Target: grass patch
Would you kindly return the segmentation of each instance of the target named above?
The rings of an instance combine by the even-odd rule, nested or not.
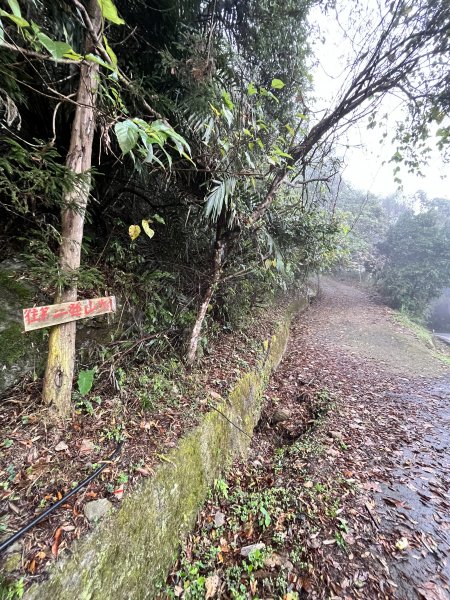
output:
[[[434,343],[433,338],[431,333],[428,329],[412,320],[406,313],[397,312],[394,317],[396,322],[404,327],[414,334],[416,338],[420,341],[424,343],[430,348],[434,347]]]
[[[450,355],[437,349],[434,342],[432,333],[425,327],[417,323],[404,313],[398,312],[394,317],[396,322],[407,329],[421,342],[429,349],[433,351],[433,356],[446,365],[450,365]]]

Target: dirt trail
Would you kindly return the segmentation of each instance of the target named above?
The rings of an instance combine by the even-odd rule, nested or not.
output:
[[[294,600],[300,599],[439,600],[450,598],[450,497],[450,369],[438,359],[436,351],[398,323],[393,312],[375,300],[367,291],[332,280],[323,280],[321,295],[308,312],[294,321],[287,353],[269,385],[263,414],[247,460],[234,463],[226,493],[215,491],[199,516],[197,531],[189,538],[168,582],[175,595],[186,599],[201,597],[241,600],[250,598]]]
[[[362,488],[372,492],[365,505],[376,525],[370,550],[383,563],[387,581],[391,580],[393,597],[409,599],[421,597],[431,600],[450,597],[450,371],[436,357],[434,351],[395,321],[390,310],[374,302],[365,291],[335,281],[324,280],[321,298],[309,315],[307,331],[299,338],[309,345],[312,354],[327,355],[338,367],[331,377],[335,379],[334,388],[342,388],[337,405],[337,413],[331,419],[349,443],[344,461],[348,469],[358,471],[356,476]],[[348,396],[349,383],[356,393]]]

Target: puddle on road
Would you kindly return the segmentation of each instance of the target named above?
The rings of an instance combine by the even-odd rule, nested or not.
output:
[[[450,598],[450,407],[450,376],[432,383],[418,394],[400,395],[401,399],[415,405],[413,409],[420,418],[411,434],[411,442],[398,449],[404,454],[400,459],[401,466],[392,470],[389,483],[380,483],[381,490],[375,494],[377,511],[381,518],[380,529],[386,532],[395,532],[399,539],[405,537],[408,541],[408,547],[403,552],[399,551],[397,560],[389,563],[390,575],[398,586],[398,598],[410,600],[417,598],[436,600]]]

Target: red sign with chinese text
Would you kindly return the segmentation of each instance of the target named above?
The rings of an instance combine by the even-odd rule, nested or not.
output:
[[[98,316],[116,311],[116,301],[114,296],[106,297],[90,299],[45,306],[35,307],[23,309],[23,316],[25,331],[34,330],[85,318]]]

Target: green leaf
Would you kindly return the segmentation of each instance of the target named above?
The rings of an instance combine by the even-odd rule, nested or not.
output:
[[[7,0],[13,14],[14,15],[17,17],[22,18],[20,6],[17,0]]]
[[[71,49],[70,51],[66,52],[63,56],[63,58],[79,61],[83,60],[83,56],[79,54]]]
[[[3,25],[0,19],[0,43],[1,45],[4,41],[4,30]]]
[[[222,212],[222,209],[229,206],[231,198],[235,190],[237,182],[236,178],[232,177],[219,181],[221,180],[212,180],[215,185],[210,191],[206,198],[205,209],[205,217],[212,220],[211,221],[216,222]]]
[[[262,87],[261,86],[260,91],[261,96],[266,97],[268,97],[279,103],[279,101],[277,97],[271,92]]]
[[[81,370],[79,373],[77,383],[79,392],[82,396],[86,396],[90,391],[92,387],[95,373],[96,373],[96,368],[88,370]]]
[[[125,21],[119,17],[117,10],[112,0],[97,0],[104,18],[105,19],[115,24],[120,25],[125,24]]]
[[[285,127],[291,136],[293,136],[295,135],[295,131],[290,124],[286,124]]]
[[[106,37],[107,36],[103,36],[103,39],[106,51],[111,60],[112,64],[117,68],[118,61],[116,55],[110,46]]]
[[[89,61],[92,62],[96,63],[112,71],[114,70],[113,66],[108,63],[104,60],[96,55],[90,53],[84,56],[84,58]]]
[[[234,103],[232,102],[230,94],[226,91],[223,91],[222,93],[222,97],[226,106],[231,110],[235,109],[234,108]]]
[[[255,95],[257,93],[257,89],[254,84],[253,82],[250,82],[247,88],[247,92],[249,96]]]
[[[279,156],[286,158],[293,159],[293,157],[289,154],[281,150],[280,148],[276,147],[274,149],[274,153]]]
[[[42,32],[37,33],[37,37],[42,46],[48,51],[55,60],[58,60],[68,55],[71,57],[75,57],[80,60],[82,59],[82,56],[74,52],[70,45],[64,42],[60,41],[55,41]]]
[[[165,221],[160,215],[156,214],[154,214],[153,217],[154,220],[161,224],[165,225]]]
[[[29,27],[29,22],[21,17],[8,13],[4,10],[0,8],[0,15],[5,17],[9,19],[15,23],[18,27],[24,28]]]
[[[284,86],[285,88],[285,84],[282,80],[278,79],[273,79],[271,83],[271,87],[275,89],[282,89]]]
[[[124,155],[131,151],[136,145],[138,141],[139,137],[139,132],[138,127],[132,120],[128,119],[121,122],[116,123],[114,128],[117,139],[121,150]]]
[[[141,223],[144,231],[150,239],[155,235],[155,231],[149,226],[149,221],[147,220],[142,220]]]

